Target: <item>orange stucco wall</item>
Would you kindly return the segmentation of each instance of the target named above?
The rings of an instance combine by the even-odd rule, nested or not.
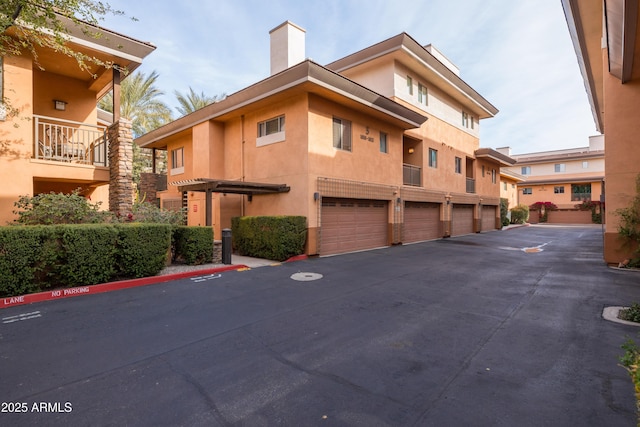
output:
[[[524,182],[519,185],[519,204],[531,205],[537,202],[551,202],[557,205],[561,209],[574,209],[576,204],[581,204],[581,201],[571,201],[571,184],[567,183],[547,184],[534,185]],[[591,185],[591,200],[599,202],[602,189],[602,184],[599,180],[595,182],[589,182]],[[564,193],[554,193],[554,186],[564,187]],[[533,194],[523,194],[523,188],[531,188]]]

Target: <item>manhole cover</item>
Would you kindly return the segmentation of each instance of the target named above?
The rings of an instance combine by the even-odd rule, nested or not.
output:
[[[290,278],[297,281],[312,281],[317,280],[323,277],[323,275],[318,273],[306,272],[299,272],[291,275]]]

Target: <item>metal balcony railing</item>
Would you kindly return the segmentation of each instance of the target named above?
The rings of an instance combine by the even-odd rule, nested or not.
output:
[[[42,116],[34,116],[34,143],[33,158],[45,160],[101,166],[108,166],[108,148],[106,126],[101,126]]]
[[[474,193],[476,192],[475,187],[475,179],[471,178],[466,178],[466,192],[469,193]]]
[[[403,184],[413,186],[422,186],[421,181],[421,167],[408,164],[403,164]]]

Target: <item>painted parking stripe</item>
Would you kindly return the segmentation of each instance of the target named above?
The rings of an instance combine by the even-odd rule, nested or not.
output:
[[[26,313],[13,316],[10,316],[2,318],[2,323],[5,324],[28,320],[36,318],[42,317],[40,311],[33,311],[35,312]]]
[[[190,280],[196,283],[204,282],[222,277],[222,275],[220,274],[211,274],[209,275],[201,276],[190,278]]]

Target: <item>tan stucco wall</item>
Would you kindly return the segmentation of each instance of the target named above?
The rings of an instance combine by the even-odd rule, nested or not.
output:
[[[581,201],[571,201],[571,183],[557,183],[533,185],[524,182],[519,184],[519,204],[531,205],[537,202],[551,202],[557,205],[561,209],[574,209],[576,204],[581,204]],[[600,181],[594,182],[587,182],[591,184],[591,200],[599,202],[602,189],[602,185]],[[563,186],[565,192],[556,194],[553,189],[557,186]],[[523,188],[532,188],[532,194],[523,194]]]

